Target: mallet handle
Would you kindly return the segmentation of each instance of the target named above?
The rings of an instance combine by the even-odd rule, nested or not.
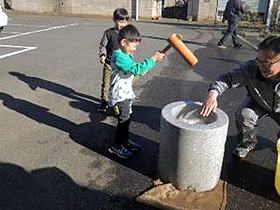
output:
[[[164,53],[165,53],[172,47],[171,44],[168,44],[164,49],[159,52]]]
[[[169,44],[162,50],[158,52],[165,53],[172,47],[172,46],[173,45]],[[182,35],[180,34],[176,34],[177,38],[180,40],[182,40]]]

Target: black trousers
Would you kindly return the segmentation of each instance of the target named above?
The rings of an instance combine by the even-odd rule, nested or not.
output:
[[[118,117],[118,124],[116,130],[114,139],[112,143],[112,146],[118,147],[122,145],[125,145],[126,143],[129,139],[129,127],[131,119],[132,113],[132,100],[124,100],[126,101],[119,102],[116,104],[119,108],[120,112],[120,114]]]
[[[236,46],[238,44],[237,37],[237,31],[238,21],[228,21],[228,28],[226,32],[222,38],[220,39],[219,44],[223,45],[224,43],[229,37],[230,36],[232,37],[232,41],[234,46]]]

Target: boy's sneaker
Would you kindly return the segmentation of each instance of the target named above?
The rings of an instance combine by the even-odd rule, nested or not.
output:
[[[227,47],[222,44],[218,43],[218,48],[221,49],[227,49],[225,48]]]
[[[106,101],[102,101],[100,107],[98,108],[98,112],[102,113],[106,113],[108,110],[108,102]]]
[[[235,45],[234,44],[234,48],[239,49],[243,48],[243,45],[239,43]]]
[[[130,151],[134,151],[135,152],[140,150],[141,149],[140,145],[130,140],[128,140],[124,146],[126,147],[124,148],[126,148]]]
[[[116,105],[114,106],[113,107],[114,115],[117,116],[121,115],[120,114],[120,111],[118,106]]]
[[[113,154],[115,154],[119,157],[125,159],[127,159],[132,156],[132,153],[126,149],[122,144],[120,147],[116,147],[112,146],[108,148],[108,151]]]
[[[234,155],[240,158],[245,158],[249,153],[251,151],[255,148],[254,147],[253,145],[246,145],[248,146],[243,145],[239,145],[234,149],[233,154]]]

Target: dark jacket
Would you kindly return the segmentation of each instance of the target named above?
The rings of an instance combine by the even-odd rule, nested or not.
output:
[[[246,13],[240,0],[229,0],[226,5],[225,11],[224,11],[223,15],[223,19],[228,21],[231,22],[235,22],[239,21],[240,17],[240,13]]]
[[[99,47],[99,57],[104,56],[106,57],[106,63],[110,64],[111,59],[113,52],[113,51],[118,49],[118,38],[119,30],[118,30],[114,28],[110,28],[106,30],[105,31],[100,42]]]
[[[251,60],[242,65],[234,71],[227,73],[221,76],[213,83],[209,86],[209,91],[216,91],[220,95],[226,90],[232,88],[242,87],[246,87],[249,96],[254,101],[261,107],[266,110],[270,112],[275,112],[280,113],[280,76],[276,78],[272,79],[267,79],[262,76],[260,70],[259,70],[255,60]]]

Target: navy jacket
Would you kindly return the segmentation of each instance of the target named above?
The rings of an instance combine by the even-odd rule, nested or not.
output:
[[[229,0],[226,5],[225,11],[224,11],[223,15],[223,19],[224,19],[230,22],[238,22],[240,18],[240,13],[246,13],[240,0]]]

